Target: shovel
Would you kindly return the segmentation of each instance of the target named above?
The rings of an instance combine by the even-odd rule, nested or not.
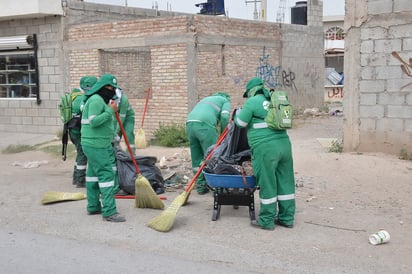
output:
[[[146,148],[147,145],[145,133],[143,129],[145,115],[147,110],[148,101],[150,94],[150,87],[149,87],[146,98],[144,110],[142,118],[141,127],[141,128],[137,130],[135,138],[135,147],[139,149]]]

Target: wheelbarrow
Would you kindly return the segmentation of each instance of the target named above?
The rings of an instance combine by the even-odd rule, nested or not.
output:
[[[254,176],[238,175],[214,174],[203,171],[206,180],[208,185],[214,191],[214,199],[212,221],[216,221],[220,216],[221,205],[233,205],[234,209],[238,209],[239,206],[249,206],[249,216],[251,221],[256,219],[255,216],[254,193],[256,189],[256,179]]]

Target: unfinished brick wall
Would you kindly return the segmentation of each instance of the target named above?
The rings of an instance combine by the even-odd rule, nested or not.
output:
[[[97,77],[99,74],[99,68],[97,65],[99,62],[98,49],[90,49],[88,50],[74,50],[69,52],[68,57],[70,69],[70,76],[72,84],[67,92],[68,92],[74,88],[78,88],[81,77],[88,75],[92,75]]]
[[[139,73],[150,84],[151,92],[144,127],[149,139],[160,124],[184,124],[188,113],[200,99],[218,91],[224,91],[231,95],[233,108],[243,105],[242,95],[248,81],[259,73],[271,80],[282,75],[273,75],[273,69],[280,65],[282,50],[280,24],[198,15],[182,16],[74,26],[68,32],[67,49],[79,47],[96,56],[87,62],[89,67],[102,68],[102,53],[117,53],[110,55],[114,60],[104,68],[118,77],[119,83],[136,89],[127,94],[136,112],[136,128],[140,127],[147,89],[126,73]],[[138,69],[134,71],[129,69],[125,72],[118,64],[122,63],[121,58],[126,52],[144,50],[150,53],[150,70]],[[302,103],[312,106],[322,101],[322,93],[312,88],[302,93],[300,97]],[[83,56],[70,54],[70,63],[76,69]],[[70,68],[70,85],[77,85],[78,75],[73,74],[78,70]],[[299,41],[304,44],[309,41]],[[321,38],[322,29],[318,36]],[[323,60],[321,55],[316,57]],[[281,84],[279,77],[277,84]]]

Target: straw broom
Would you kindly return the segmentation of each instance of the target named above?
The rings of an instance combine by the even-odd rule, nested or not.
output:
[[[164,205],[160,198],[157,195],[152,188],[150,183],[141,173],[136,162],[134,154],[131,149],[129,142],[119,116],[118,112],[116,110],[115,114],[123,136],[127,146],[130,156],[135,167],[137,173],[137,177],[135,183],[135,208],[146,208],[163,209]]]
[[[44,194],[44,195],[41,201],[42,205],[48,204],[66,201],[69,201],[82,200],[86,198],[86,194],[80,192],[76,193],[63,192],[49,191]]]
[[[180,207],[186,204],[188,200],[190,194],[195,184],[196,180],[202,171],[207,161],[212,157],[215,150],[225,138],[228,132],[228,126],[222,133],[213,149],[207,156],[199,168],[189,184],[183,193],[176,197],[166,210],[165,210],[158,216],[152,219],[147,225],[147,226],[156,230],[160,232],[168,232],[172,228],[175,218]]]
[[[150,88],[149,86],[148,91],[146,97],[146,99],[143,114],[141,124],[141,128],[138,129],[136,133],[135,142],[136,148],[143,149],[141,148],[146,148],[147,145],[145,132],[143,128],[145,117],[146,112],[147,110],[148,102],[150,95]]]

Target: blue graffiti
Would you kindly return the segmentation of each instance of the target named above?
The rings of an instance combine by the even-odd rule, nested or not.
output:
[[[270,65],[269,60],[269,54],[266,54],[266,47],[263,47],[263,52],[262,57],[259,58],[259,66],[256,71],[256,77],[257,77],[265,81],[265,84],[270,88],[275,88],[281,86],[282,86],[282,78],[281,69],[280,65],[275,67]]]

